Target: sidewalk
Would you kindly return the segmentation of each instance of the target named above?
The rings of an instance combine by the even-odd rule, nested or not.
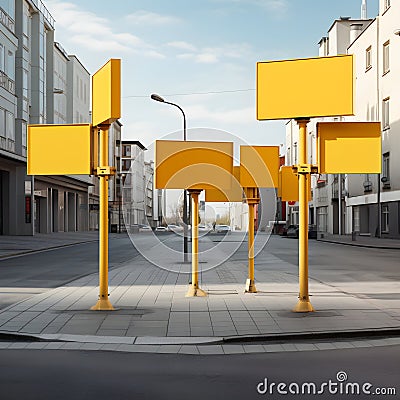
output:
[[[33,236],[0,236],[0,259],[4,258],[32,252],[48,250],[49,249],[61,247],[98,240],[99,234],[96,230],[91,232],[63,232],[48,234],[36,234]]]
[[[89,275],[63,286],[33,297],[4,309],[0,314],[0,332],[31,335],[48,340],[59,340],[80,343],[91,342],[114,345],[192,345],[198,343],[217,342],[227,338],[252,336],[275,337],[285,334],[309,335],[319,333],[334,337],[341,332],[390,329],[400,329],[400,298],[392,295],[398,292],[398,282],[377,282],[364,283],[362,290],[354,294],[336,287],[332,282],[322,282],[310,279],[310,292],[316,313],[300,314],[290,312],[297,302],[298,283],[297,267],[274,256],[266,251],[262,254],[263,268],[256,271],[258,294],[243,294],[247,273],[247,263],[226,261],[217,267],[202,273],[200,287],[208,292],[208,298],[186,298],[189,266],[183,264],[177,259],[167,259],[162,252],[162,247],[169,241],[172,247],[181,241],[172,234],[165,242],[151,248],[163,268],[155,266],[140,256],[109,273],[110,299],[117,311],[94,312],[89,310],[98,298],[98,274]],[[208,237],[201,239],[200,247],[209,249],[213,241]],[[222,254],[230,243],[221,245],[218,251]],[[200,264],[200,268],[205,268],[208,264]],[[90,234],[82,239],[91,239]]]
[[[378,238],[374,236],[370,236],[356,235],[353,240],[352,235],[336,235],[325,233],[323,233],[323,238],[319,232],[317,241],[321,241],[335,243],[346,245],[356,246],[361,247],[376,248],[385,249],[400,249],[400,240],[396,239],[392,239]]]

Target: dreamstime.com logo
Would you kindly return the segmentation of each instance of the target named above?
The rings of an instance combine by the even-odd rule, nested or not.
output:
[[[294,382],[290,383],[278,382],[280,383],[269,382],[267,377],[257,385],[257,392],[261,395],[271,395],[275,394],[286,395],[290,394],[301,395],[322,395],[326,394],[335,395],[370,395],[381,396],[385,395],[390,396],[396,396],[396,388],[392,387],[375,387],[369,382],[358,383],[349,381],[347,373],[343,371],[339,371],[336,375],[336,379],[328,379],[330,380],[318,384],[311,382],[306,382],[300,383]]]

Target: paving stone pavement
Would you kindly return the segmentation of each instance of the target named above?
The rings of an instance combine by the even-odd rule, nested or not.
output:
[[[201,273],[200,287],[208,293],[207,297],[185,298],[188,287],[188,265],[179,262],[178,257],[170,254],[168,259],[160,252],[157,267],[141,256],[109,272],[110,299],[116,310],[95,312],[88,309],[96,302],[98,294],[98,275],[94,274],[78,279],[63,286],[32,297],[2,310],[0,314],[0,332],[31,335],[51,341],[42,347],[42,342],[27,344],[26,348],[51,348],[101,350],[171,352],[187,354],[215,354],[246,353],[264,351],[299,351],[335,348],[335,344],[290,343],[259,345],[221,344],[221,340],[228,337],[267,336],[292,333],[304,334],[329,332],[334,337],[336,332],[390,329],[400,328],[400,299],[369,299],[323,282],[310,279],[310,291],[315,313],[299,314],[290,312],[297,302],[298,280],[294,266],[268,253],[268,262],[272,267],[257,271],[257,294],[244,293],[244,286],[247,276],[247,266],[245,262],[225,260],[222,264]],[[389,284],[380,290],[394,293],[393,287]],[[338,345],[356,346],[351,342],[338,342]],[[209,247],[213,239],[203,239]],[[0,349],[6,345],[0,342]]]

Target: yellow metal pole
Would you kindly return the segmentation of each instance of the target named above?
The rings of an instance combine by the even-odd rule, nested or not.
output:
[[[293,311],[296,312],[309,312],[314,311],[309,298],[308,281],[308,181],[310,178],[310,172],[300,172],[301,166],[307,166],[307,125],[310,119],[299,119],[297,122],[299,126],[299,145],[298,149],[299,153],[298,180],[299,178],[299,300]]]
[[[199,207],[198,198],[201,191],[199,190],[188,190],[191,196],[192,212],[191,230],[192,234],[192,282],[186,295],[186,297],[193,297],[197,296],[202,297],[208,296],[206,292],[199,288],[198,275],[198,223]]]
[[[249,217],[248,230],[248,278],[246,283],[245,293],[255,293],[257,292],[255,284],[254,259],[254,226],[255,206],[258,202],[258,189],[252,188],[247,188],[246,191],[247,202],[249,207],[249,211],[248,213]]]
[[[99,174],[100,184],[100,214],[99,237],[99,298],[96,304],[90,309],[95,310],[115,310],[109,300],[108,287],[108,185],[109,175],[105,174]],[[109,170],[108,149],[108,132],[109,126],[102,126],[100,129],[100,169],[103,168]]]

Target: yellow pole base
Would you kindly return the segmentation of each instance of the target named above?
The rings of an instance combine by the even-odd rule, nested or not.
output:
[[[205,291],[193,285],[192,284],[189,288],[188,292],[186,293],[185,297],[207,297],[208,295]]]
[[[308,300],[299,300],[296,306],[295,307],[292,311],[295,312],[303,313],[308,312],[314,312],[315,310],[311,304],[312,303]]]
[[[90,308],[91,310],[104,311],[111,311],[115,310],[114,308],[108,299],[99,299],[95,305]]]
[[[257,293],[257,290],[255,285],[255,281],[250,279],[247,279],[246,282],[245,293]]]

